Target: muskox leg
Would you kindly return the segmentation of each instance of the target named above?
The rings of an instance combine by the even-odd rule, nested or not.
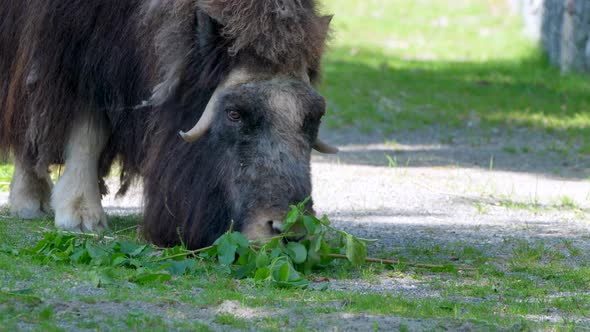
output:
[[[99,184],[98,164],[100,156],[107,142],[109,133],[108,125],[102,114],[86,112],[79,115],[73,125],[66,144],[65,155],[65,171],[54,187],[51,199],[51,203],[55,213],[55,225],[59,228],[75,231],[99,231],[108,227],[105,213],[101,204],[101,194]]]
[[[44,218],[50,211],[49,201],[50,199],[51,189],[53,185],[48,172],[40,177],[33,169],[26,167],[24,163],[17,158],[15,165],[15,172],[10,185],[9,201],[11,214],[19,218],[26,219]]]

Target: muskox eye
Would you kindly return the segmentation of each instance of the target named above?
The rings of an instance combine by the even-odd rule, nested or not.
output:
[[[237,111],[233,110],[228,112],[228,118],[232,121],[239,121],[241,117],[241,114]]]

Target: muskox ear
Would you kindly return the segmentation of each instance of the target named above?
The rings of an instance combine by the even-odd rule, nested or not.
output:
[[[326,29],[329,29],[330,24],[333,19],[334,15],[325,15],[327,16],[323,16],[320,18],[322,23]]]
[[[197,13],[197,20],[198,40],[201,52],[209,47],[214,44],[216,39],[216,35],[215,31],[216,29],[215,24],[212,19],[208,14],[203,11],[199,9]]]
[[[328,15],[320,17],[320,23],[322,31],[324,34],[324,38],[327,38],[330,32],[330,25],[332,20],[334,16],[332,15]]]
[[[197,0],[197,6],[199,10],[206,14],[218,22],[223,24],[223,9],[227,6],[226,1],[212,0]]]

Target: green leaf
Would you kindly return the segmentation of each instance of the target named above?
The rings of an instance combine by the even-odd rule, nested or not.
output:
[[[204,251],[199,254],[199,257],[206,258],[212,258],[216,257],[218,252],[217,250],[217,246],[215,245],[213,246],[207,250]]]
[[[365,260],[366,256],[366,244],[356,238],[352,234],[347,234],[346,239],[346,255],[349,261],[354,265],[358,265],[362,264]]]
[[[137,251],[141,251],[145,246],[141,246],[131,242],[127,241],[118,241],[117,244],[118,250],[116,251],[119,251],[131,257],[136,256],[134,255]]]
[[[293,226],[299,219],[299,215],[300,215],[299,211],[296,206],[292,206],[291,210],[284,219],[283,226],[284,227],[283,232],[286,232],[290,230]]]
[[[253,277],[257,269],[255,259],[256,259],[254,255],[253,254],[251,259],[248,259],[248,263],[243,265],[239,265],[236,269],[235,267],[231,272],[232,275],[237,278],[240,279],[251,277]]]
[[[278,248],[281,244],[281,239],[277,238],[274,238],[263,246],[267,249],[273,249]]]
[[[228,234],[219,238],[216,242],[218,257],[219,262],[223,265],[230,265],[234,262],[237,248],[237,245],[232,243]]]
[[[117,266],[124,265],[128,260],[128,259],[125,254],[121,253],[116,253],[111,256],[111,260],[110,265],[113,266]]]
[[[288,259],[284,259],[277,262],[273,283],[276,286],[284,288],[305,288],[309,285],[309,281],[302,277],[300,273],[296,271],[291,263]]]
[[[109,265],[110,261],[111,261],[110,257],[110,253],[106,251],[104,249],[92,244],[88,241],[85,245],[85,247],[86,251],[93,265]]]
[[[283,252],[280,248],[276,248],[272,250],[270,256],[271,259],[275,259],[279,257],[283,254]]]
[[[93,259],[98,258],[102,256],[106,255],[106,253],[105,251],[100,249],[89,242],[86,242],[84,247],[87,251],[89,256]]]
[[[314,217],[307,215],[303,217],[303,223],[308,235],[314,235],[318,232],[321,231],[321,223]]]
[[[238,258],[234,263],[235,265],[242,266],[246,266],[250,265],[254,267],[256,266],[256,254],[251,248],[247,247],[248,248],[238,248]]]
[[[90,260],[89,256],[87,255],[87,251],[85,250],[78,250],[70,255],[69,257],[72,262],[77,263],[81,263],[83,264]]]
[[[304,263],[307,257],[307,249],[302,244],[295,242],[289,242],[287,245],[287,250],[288,248],[289,255],[295,264],[299,264]]]
[[[301,202],[297,204],[297,209],[303,214],[305,211],[305,206],[311,199],[311,197],[307,197]]]
[[[319,252],[321,249],[323,241],[323,235],[316,235],[312,240],[310,244],[310,249],[316,252]]]
[[[108,285],[114,284],[116,281],[115,282],[115,277],[113,271],[110,269],[101,269],[103,270],[98,270],[92,271],[90,275],[91,279],[92,282],[95,287],[102,287]]]
[[[325,214],[320,220],[322,224],[326,226],[330,226],[331,224],[331,223],[327,216]]]
[[[128,259],[127,266],[130,267],[137,269],[141,268],[143,266],[143,262],[141,260],[134,258],[130,258],[132,259]]]
[[[178,245],[177,246],[163,250],[160,257],[165,258],[170,257],[174,257],[170,259],[177,260],[183,260],[187,258],[188,254],[188,250],[184,246]]]
[[[322,249],[320,257],[320,265],[324,266],[328,265],[336,259],[332,257],[330,257],[330,254],[340,254],[342,250],[339,248],[330,248],[326,246],[322,248]]]
[[[258,282],[266,280],[270,277],[271,271],[269,268],[265,267],[261,268],[259,268],[256,272],[254,278],[256,282]]]
[[[275,268],[275,280],[284,282],[289,281],[290,277],[290,267],[288,263],[286,262],[281,263],[283,264],[278,264]]]
[[[187,260],[177,261],[171,260],[167,261],[164,265],[166,270],[167,271],[174,275],[182,275],[190,273],[196,271],[197,267],[197,261],[194,259],[185,259]]]
[[[141,246],[140,246],[132,252],[130,254],[131,257],[135,257],[142,256],[140,255],[146,251],[147,245],[143,245]]]
[[[231,243],[232,243],[236,245],[240,248],[248,248],[249,246],[249,241],[246,236],[245,236],[241,233],[237,232],[233,232],[230,236]]]
[[[270,260],[267,253],[264,251],[260,251],[256,258],[256,267],[260,269],[260,268],[268,266],[270,262]]]
[[[313,250],[310,248],[308,251],[307,260],[305,261],[304,268],[304,272],[305,274],[309,274],[311,273],[313,268],[321,262],[321,257],[318,252]]]

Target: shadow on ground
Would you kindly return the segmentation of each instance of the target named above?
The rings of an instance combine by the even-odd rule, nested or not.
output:
[[[507,257],[513,254],[514,247],[525,243],[539,243],[552,248],[563,249],[564,245],[570,243],[583,251],[582,257],[566,257],[573,264],[579,264],[589,259],[590,245],[588,241],[588,225],[584,222],[575,221],[575,217],[569,216],[567,222],[560,223],[555,221],[563,213],[557,212],[535,215],[525,211],[508,211],[500,209],[487,215],[472,213],[453,215],[410,211],[402,209],[374,211],[360,214],[356,211],[341,211],[332,215],[333,224],[338,228],[346,230],[358,236],[377,240],[369,245],[369,252],[373,255],[385,254],[386,256],[409,255],[412,247],[428,251],[432,248],[442,248],[447,255],[455,249],[466,247],[474,248],[494,257]],[[441,257],[441,261],[450,261],[451,257]]]
[[[355,55],[341,56],[354,51],[345,48],[333,50],[325,65],[326,76],[322,91],[330,102],[326,121],[328,129],[323,129],[322,136],[343,149],[336,160],[343,163],[383,166],[391,165],[388,156],[397,160],[399,166],[460,166],[492,168],[499,170],[534,173],[565,178],[582,179],[590,175],[590,79],[574,75],[564,76],[548,65],[546,59],[536,54],[524,59],[475,63],[460,62],[422,61],[394,57],[370,50],[354,50]]]

